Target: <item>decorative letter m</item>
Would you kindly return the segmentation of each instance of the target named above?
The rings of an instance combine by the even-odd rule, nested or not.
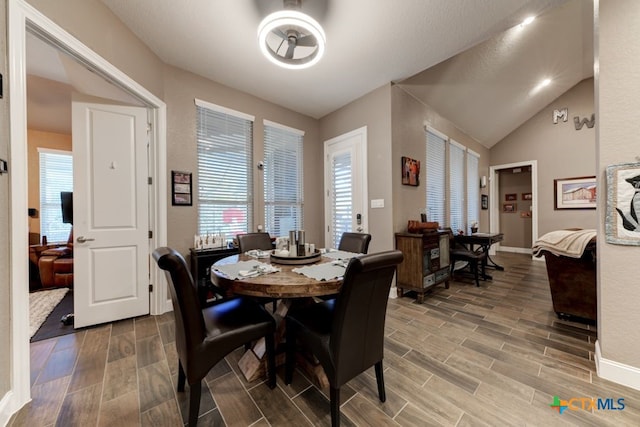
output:
[[[564,108],[560,110],[554,110],[553,113],[553,124],[557,124],[559,119],[563,119],[563,122],[567,122],[568,118],[568,108],[564,107],[566,108]]]

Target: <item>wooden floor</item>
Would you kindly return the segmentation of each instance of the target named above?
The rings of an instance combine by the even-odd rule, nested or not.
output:
[[[480,289],[465,279],[452,283],[449,290],[439,287],[426,297],[423,306],[408,297],[389,301],[386,328],[385,377],[387,400],[383,405],[378,401],[373,368],[342,388],[342,425],[379,426],[383,425],[426,426],[588,425],[607,426],[640,425],[640,392],[600,379],[595,372],[593,353],[597,334],[595,328],[556,319],[552,309],[544,262],[532,262],[527,255],[503,254],[495,259],[506,266],[504,273],[491,271],[495,280],[481,283]],[[123,321],[31,344],[32,402],[13,417],[10,426],[180,426],[185,421],[187,393],[176,393],[177,366],[172,313]],[[262,382],[247,383],[237,369],[237,361],[242,352],[238,350],[211,371],[204,384],[199,424],[205,426],[283,426],[330,425],[328,390],[317,390],[297,371],[292,386],[284,386],[281,370],[276,389],[271,390]],[[566,410],[561,414],[551,408],[555,395],[564,400],[575,398],[624,398],[625,410]]]

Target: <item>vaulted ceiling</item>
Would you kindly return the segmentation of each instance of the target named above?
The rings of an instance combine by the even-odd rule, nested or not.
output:
[[[317,19],[324,28],[327,38],[327,51],[320,63],[310,69],[288,70],[273,65],[260,53],[257,41],[257,27],[262,18],[271,12],[282,8],[282,0],[191,0],[187,3],[177,3],[173,0],[102,0],[127,26],[165,62],[315,118],[320,118],[384,84],[393,82],[433,108],[485,146],[490,147],[576,83],[593,75],[593,43],[592,2],[579,0],[376,0],[302,0],[302,10]],[[37,70],[36,48],[28,48],[30,74],[67,83],[62,77],[53,77],[51,59],[46,68],[48,76]],[[520,28],[519,23],[530,14],[538,17],[532,24]],[[536,92],[533,88],[544,78],[552,79],[548,86]],[[60,74],[68,76],[69,64],[65,64]]]

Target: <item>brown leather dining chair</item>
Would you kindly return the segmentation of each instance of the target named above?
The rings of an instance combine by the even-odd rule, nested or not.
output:
[[[347,382],[374,365],[380,402],[386,401],[383,375],[384,335],[385,318],[389,292],[397,265],[403,261],[402,251],[395,250],[384,252],[358,256],[351,259],[346,269],[343,284],[336,299],[291,309],[286,316],[286,360],[285,383],[290,384],[292,380],[297,340],[319,360],[330,383],[330,402],[332,426],[339,426],[340,418],[340,388]]]
[[[449,232],[450,250],[451,277],[454,278],[456,261],[460,261],[467,262],[477,287],[480,287],[479,278],[479,269],[484,280],[486,276],[485,268],[487,255],[482,249],[474,250],[469,249],[464,245],[456,242],[451,228],[445,228],[445,230]]]
[[[342,234],[341,239],[337,249],[349,252],[365,254],[368,252],[368,248],[371,238],[371,234],[362,233],[350,232],[346,232]]]
[[[238,242],[238,246],[240,253],[244,253],[250,250],[258,249],[259,250],[271,250],[273,247],[273,245],[269,234],[265,232],[258,232],[254,233],[250,233],[242,234],[237,235]]]
[[[265,337],[266,342],[268,385],[272,390],[275,386],[275,355],[274,342],[275,322],[273,317],[260,305],[253,300],[241,297],[226,299],[203,308],[200,305],[195,284],[184,259],[176,250],[166,247],[160,247],[152,253],[160,269],[165,270],[169,286],[175,319],[175,339],[178,356],[178,392],[184,392],[186,379],[190,388],[188,426],[197,425],[201,393],[201,381],[213,367],[228,354],[244,344]]]

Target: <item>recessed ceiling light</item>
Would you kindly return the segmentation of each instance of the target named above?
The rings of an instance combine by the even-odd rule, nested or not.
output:
[[[523,27],[530,24],[535,20],[535,16],[529,16],[521,23],[521,27],[522,25]]]

